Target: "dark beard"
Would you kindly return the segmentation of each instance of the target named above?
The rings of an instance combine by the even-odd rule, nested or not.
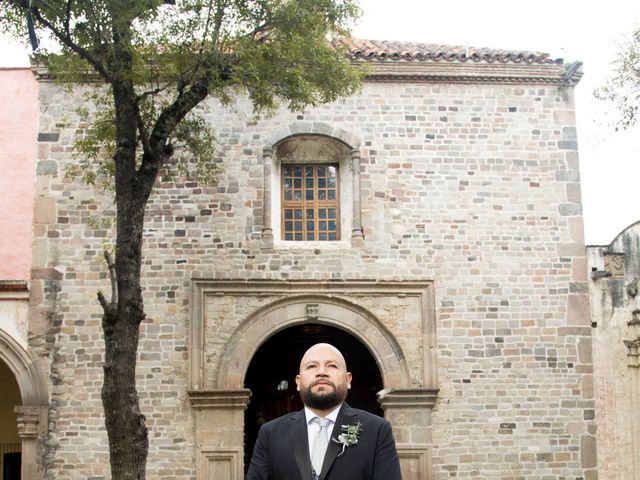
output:
[[[312,392],[311,386],[300,390],[300,396],[304,404],[310,408],[317,410],[323,411],[331,409],[337,406],[343,402],[346,396],[340,394],[335,388],[333,391],[320,393],[320,394]]]

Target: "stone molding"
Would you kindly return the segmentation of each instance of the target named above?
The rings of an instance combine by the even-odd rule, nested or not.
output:
[[[242,388],[247,368],[256,351],[265,340],[278,331],[307,321],[307,304],[317,304],[318,322],[338,327],[355,336],[368,348],[376,360],[386,388],[400,388],[410,385],[410,377],[405,355],[394,336],[379,319],[365,309],[349,301],[349,297],[368,296],[415,297],[418,303],[421,331],[415,334],[420,336],[423,347],[421,358],[424,381],[423,387],[430,388],[436,385],[434,289],[432,281],[414,282],[362,280],[334,281],[220,280],[199,280],[193,280],[192,317],[190,336],[190,390],[212,390],[205,379],[204,347],[206,323],[205,303],[208,296],[264,297],[271,295],[280,299],[270,303],[244,318],[225,345],[217,372],[213,375],[215,389],[236,390]]]
[[[351,61],[355,65],[366,65],[369,71],[364,81],[392,81],[396,82],[409,81],[460,83],[540,84],[565,85],[573,86],[577,85],[583,74],[581,68],[576,68],[567,73],[562,64],[555,63],[545,64],[532,64],[522,63],[518,64],[478,62],[471,63],[449,62],[421,62],[397,60],[393,61],[370,61],[359,59]],[[56,80],[45,65],[32,60],[30,68],[39,82],[52,81]],[[88,72],[85,82],[94,82],[103,83],[100,79]]]
[[[297,121],[272,132],[267,138],[262,152],[263,168],[263,185],[262,232],[263,250],[272,251],[274,247],[285,248],[292,246],[296,248],[304,247],[317,248],[319,242],[322,246],[333,245],[343,245],[350,241],[352,247],[361,247],[364,239],[360,195],[360,166],[361,158],[360,147],[363,139],[350,131],[322,122],[313,122]],[[347,152],[340,158],[340,192],[339,196],[341,216],[346,225],[341,224],[341,240],[328,242],[324,241],[320,242],[293,241],[283,244],[278,235],[274,236],[274,231],[280,233],[279,221],[281,205],[280,192],[280,159],[277,154],[282,145],[293,138],[319,138],[323,137],[323,141],[346,145]]]
[[[45,377],[37,363],[35,356],[25,349],[8,333],[0,328],[0,360],[4,361],[12,372],[18,384],[21,396],[23,406],[48,406],[47,382]]]
[[[407,81],[457,83],[521,84],[542,84],[576,86],[584,73],[578,68],[566,76],[563,65],[558,64],[534,64],[467,63],[421,62],[399,61],[390,62],[376,61],[378,62],[355,61],[356,64],[366,64],[369,71],[366,79],[372,81],[391,81],[398,82]]]
[[[223,409],[227,408],[232,409],[242,408],[244,410],[248,405],[252,392],[248,389],[240,389],[238,390],[192,390],[188,391],[189,398],[194,409]]]
[[[423,408],[433,409],[436,402],[439,389],[435,388],[431,389],[386,389],[378,392],[378,400],[383,410],[390,408],[410,408],[425,409]]]
[[[22,280],[0,280],[0,300],[29,300],[29,282]]]
[[[338,140],[343,143],[349,148],[358,150],[362,143],[362,138],[353,133],[337,126],[322,122],[313,122],[297,121],[274,131],[265,139],[266,147],[264,148],[272,149],[282,142],[293,136],[306,135],[316,135],[328,137]]]
[[[273,157],[273,149],[270,147],[265,147],[262,154],[263,160],[263,214],[262,223],[263,225],[261,234],[263,243],[263,248],[269,250],[273,249],[274,245],[274,241],[272,219],[272,203],[271,199],[272,195],[271,188],[271,177]]]
[[[207,480],[225,478],[232,480],[240,480],[244,477],[242,457],[244,452],[241,448],[205,447],[198,451],[198,467],[197,480]]]
[[[17,419],[17,424],[18,434],[21,439],[36,438],[45,434],[47,427],[47,417],[48,409],[44,406],[16,406],[14,409]]]
[[[431,480],[433,477],[431,463],[431,447],[427,444],[397,444],[396,446],[400,462],[403,467],[403,480]]]
[[[628,366],[632,368],[640,368],[640,336],[634,340],[622,340],[628,350],[627,355]]]

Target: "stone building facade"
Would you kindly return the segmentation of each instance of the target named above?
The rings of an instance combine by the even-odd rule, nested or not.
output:
[[[316,340],[330,340],[343,350],[355,377],[349,402],[383,413],[393,424],[405,480],[459,478],[596,480],[593,368],[573,96],[580,73],[541,54],[353,40],[349,45],[355,62],[368,62],[371,71],[359,95],[298,113],[280,111],[270,118],[255,119],[245,98],[228,108],[208,100],[205,115],[219,142],[218,160],[224,170],[216,186],[205,186],[192,177],[159,182],[147,210],[143,270],[146,319],[141,328],[138,373],[141,404],[150,431],[149,478],[241,479],[259,424],[297,405],[293,377],[301,351]],[[76,85],[71,93],[39,72],[40,96],[33,265],[34,276],[29,329],[48,333],[32,337],[30,348],[40,356],[48,377],[48,432],[42,435],[45,478],[108,478],[107,443],[100,400],[102,354],[101,311],[95,294],[110,284],[101,251],[111,246],[113,209],[109,195],[65,176],[66,166],[73,162],[72,143],[88,129],[95,109],[82,95],[87,86]],[[307,187],[311,190],[324,201],[307,204]]]
[[[593,337],[594,373],[596,389],[596,415],[600,456],[600,478],[610,480],[635,480],[640,478],[640,419],[637,413],[640,407],[640,299],[638,292],[640,277],[640,223],[635,223],[624,230],[608,245],[587,247],[590,270],[590,294],[592,325],[594,329]]]

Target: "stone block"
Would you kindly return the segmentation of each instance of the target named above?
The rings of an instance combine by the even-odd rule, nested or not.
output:
[[[567,197],[568,202],[581,203],[582,199],[581,191],[581,187],[580,183],[567,183],[566,187]]]
[[[49,175],[56,176],[58,172],[58,165],[56,161],[52,160],[42,160],[37,163],[36,174],[40,176],[45,176]]]
[[[592,353],[592,341],[590,337],[587,337],[579,339],[578,344],[578,358],[581,363],[588,364],[592,364],[593,360]]]
[[[578,203],[566,203],[558,205],[558,212],[563,216],[576,216],[582,214],[582,205]]]
[[[584,258],[586,255],[586,249],[584,243],[559,243],[555,245],[559,256],[572,258],[573,257],[580,257]]]
[[[591,469],[597,467],[597,458],[596,437],[589,435],[583,435],[581,438],[580,450],[581,460],[581,464],[582,468],[587,469]]]
[[[588,280],[589,268],[588,262],[586,257],[578,258],[573,258],[571,268],[572,278],[572,282],[578,282],[576,283],[586,284]]]
[[[63,277],[62,273],[54,268],[33,268],[31,272],[31,278],[35,280],[61,280]]]
[[[34,200],[34,223],[39,224],[52,224],[56,222],[57,216],[57,211],[55,198],[51,197],[38,196]]]
[[[567,325],[590,325],[590,312],[589,299],[588,295],[580,294],[569,294],[567,301]]]
[[[573,110],[568,102],[559,101],[556,85],[484,83],[469,79],[457,84],[404,81],[365,82],[361,94],[295,115],[283,109],[267,119],[254,119],[246,98],[230,109],[207,101],[205,118],[215,130],[224,171],[216,187],[205,187],[188,178],[158,182],[147,208],[144,242],[144,294],[149,326],[142,329],[138,370],[142,407],[153,429],[148,468],[160,479],[200,477],[198,458],[223,480],[236,468],[240,479],[243,442],[244,407],[203,416],[185,397],[192,380],[201,388],[216,388],[223,367],[227,367],[226,386],[243,387],[250,357],[278,331],[311,323],[327,323],[346,332],[370,351],[386,388],[404,389],[438,385],[441,390],[428,404],[410,413],[405,406],[386,409],[404,455],[408,480],[457,477],[511,478],[516,476],[580,478],[593,470],[594,451],[585,434],[596,424],[585,412],[593,409],[592,353],[587,349],[592,332],[585,286],[588,278],[581,211]],[[100,254],[114,229],[88,229],[89,220],[112,207],[112,197],[62,177],[63,167],[73,161],[71,139],[89,124],[75,112],[82,95],[72,95],[53,82],[41,82],[41,131],[61,131],[55,143],[40,142],[37,193],[44,198],[35,208],[32,323],[31,347],[42,353],[57,341],[46,370],[53,373],[51,423],[59,429],[49,439],[57,457],[50,466],[52,479],[72,470],[75,478],[109,477],[99,391],[101,368],[100,311],[94,291],[109,288]],[[262,251],[263,166],[256,154],[294,134],[338,135],[337,142],[361,149],[361,219],[366,238],[351,242],[351,224],[342,231],[344,241],[329,245],[288,244],[277,238]],[[236,290],[203,300],[193,292],[193,280],[228,278]],[[415,282],[433,282],[433,296],[410,293],[389,295],[380,285],[387,282],[400,291]],[[306,289],[274,292],[280,282],[296,278]],[[303,307],[324,302],[330,306],[313,319]],[[504,64],[482,65],[471,62],[467,67],[496,73]],[[452,62],[433,62],[444,79],[451,73]],[[312,287],[331,278],[341,279],[316,292]],[[275,237],[281,219],[278,211],[271,211]],[[345,171],[349,175],[351,152],[343,147]],[[202,319],[206,324],[202,332],[188,331]],[[428,455],[410,449],[424,442]],[[73,446],[86,446],[81,462]],[[348,290],[335,287],[350,281],[357,285]],[[299,305],[278,309],[299,297]],[[273,197],[281,187],[274,177]],[[197,313],[192,301],[204,300]],[[60,331],[46,330],[55,321]],[[544,64],[535,69],[559,68]]]

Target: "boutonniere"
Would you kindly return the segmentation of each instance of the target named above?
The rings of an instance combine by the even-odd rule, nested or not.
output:
[[[342,451],[338,456],[342,455],[347,447],[353,446],[358,443],[359,435],[362,430],[362,425],[360,421],[358,421],[354,424],[350,425],[342,425],[343,433],[340,434],[337,439],[333,438],[334,442],[342,444]]]

